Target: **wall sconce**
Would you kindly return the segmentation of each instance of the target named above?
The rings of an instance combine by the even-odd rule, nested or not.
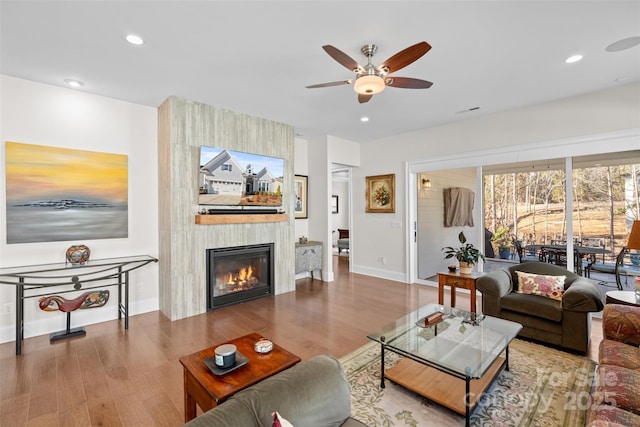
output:
[[[424,189],[430,189],[431,187],[431,181],[428,179],[422,178],[421,182],[423,190]]]

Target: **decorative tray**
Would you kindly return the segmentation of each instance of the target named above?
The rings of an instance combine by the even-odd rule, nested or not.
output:
[[[441,322],[443,319],[443,313],[439,311],[430,314],[417,321],[416,324],[418,326],[424,328],[434,325]]]
[[[236,351],[236,363],[228,368],[221,368],[215,364],[215,356],[208,358],[204,359],[204,362],[214,375],[223,375],[228,373],[238,368],[247,364],[249,360],[248,358],[238,351]]]

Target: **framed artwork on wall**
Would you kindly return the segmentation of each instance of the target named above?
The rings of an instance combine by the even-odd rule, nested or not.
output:
[[[6,141],[6,188],[7,244],[123,238],[128,238],[128,159],[126,155],[30,144]]]
[[[308,218],[308,176],[302,175],[294,175],[294,215],[296,219],[304,219]]]
[[[337,214],[339,211],[338,201],[339,201],[338,195],[332,195],[332,200],[331,204],[332,212],[333,214]]]
[[[366,213],[395,213],[395,174],[386,174],[388,175],[366,176]]]

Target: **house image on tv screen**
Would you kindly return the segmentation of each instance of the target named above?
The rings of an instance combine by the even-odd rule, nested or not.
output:
[[[208,205],[229,205],[278,206],[282,205],[282,195],[284,160],[277,158],[252,154],[212,148],[201,146],[199,192],[199,204]]]

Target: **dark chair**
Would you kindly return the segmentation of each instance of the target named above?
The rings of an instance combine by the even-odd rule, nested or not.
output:
[[[513,239],[512,243],[516,250],[517,256],[518,254],[519,262],[521,263],[529,261],[538,261],[538,257],[534,255],[536,254],[526,253],[521,241],[516,239]]]
[[[625,275],[625,284],[627,277],[627,272],[624,264],[625,262],[625,257],[629,251],[626,247],[623,247],[621,251],[617,255],[614,263],[594,263],[590,268],[591,270],[600,271],[598,272],[613,274],[615,278],[615,283],[616,287],[620,290],[625,290],[621,279],[621,275]],[[606,286],[614,282],[602,281],[601,280],[600,284]]]
[[[624,260],[625,256],[628,251],[627,247],[623,247],[619,254],[617,255],[614,270],[614,274],[617,286],[619,290],[623,290],[623,286],[620,278],[620,274],[625,274],[625,280],[626,278],[626,272],[624,269]]]
[[[482,294],[482,310],[483,314],[517,322],[523,325],[520,336],[537,340],[581,352],[587,352],[589,348],[591,318],[589,313],[601,311],[603,306],[601,293],[596,283],[556,265],[538,262],[526,262],[521,264],[516,264],[504,270],[496,270],[482,275],[476,282],[476,287]],[[517,293],[518,282],[517,271],[541,275],[558,276],[565,276],[564,293],[561,301],[543,296]]]
[[[344,250],[348,252],[349,252],[349,230],[347,229],[338,229],[339,235],[337,243],[338,247],[338,250],[339,254]]]
[[[491,240],[493,236],[493,233],[485,227],[484,232],[484,250],[485,250],[484,254],[486,258],[495,258],[495,253],[492,245]]]

